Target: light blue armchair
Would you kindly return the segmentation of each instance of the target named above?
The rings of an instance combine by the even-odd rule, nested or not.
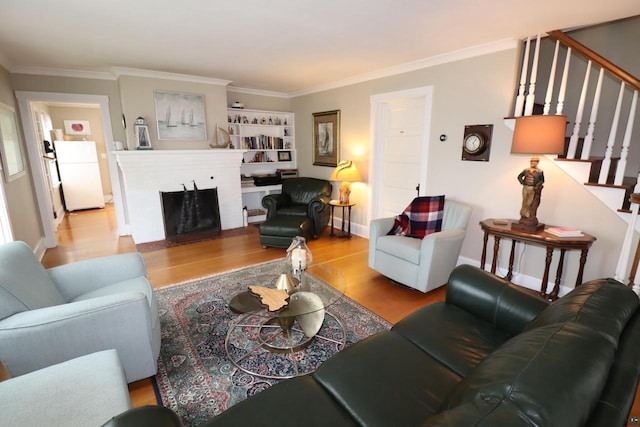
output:
[[[0,356],[10,375],[17,376],[84,355],[107,349],[116,349],[125,371],[127,383],[154,375],[157,370],[157,359],[160,347],[160,327],[156,297],[146,277],[146,267],[140,254],[135,253],[110,256],[68,264],[46,270],[24,242],[12,242],[0,246]]]
[[[370,228],[368,266],[396,282],[424,292],[430,291],[447,283],[450,273],[456,265],[465,235],[471,212],[471,208],[463,203],[452,200],[446,198],[444,206],[442,231],[431,234],[422,239],[396,235],[387,235],[394,223],[394,217],[371,220]]]

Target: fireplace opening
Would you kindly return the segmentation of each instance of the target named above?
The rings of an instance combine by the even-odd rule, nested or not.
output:
[[[221,230],[219,207],[217,188],[209,189],[199,189],[194,185],[194,190],[187,190],[171,192],[160,192],[162,204],[165,233],[166,240],[177,242],[185,242],[197,240],[219,235]]]

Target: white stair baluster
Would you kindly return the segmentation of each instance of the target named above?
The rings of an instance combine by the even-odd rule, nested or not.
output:
[[[539,55],[540,39],[540,34],[537,34],[536,44],[530,78],[529,90],[526,97],[525,110],[524,115],[528,116],[532,115],[535,102],[535,95],[537,75],[537,71]]]
[[[604,69],[600,68],[598,80],[594,96],[592,108],[588,126],[587,133],[584,139],[583,146],[580,159],[585,160],[589,159],[593,140],[593,136],[597,117],[599,104],[600,100]]]
[[[622,145],[621,156],[618,163],[614,180],[614,185],[622,185],[627,162],[628,154],[635,120],[637,103],[638,91],[636,90],[633,95],[632,102],[630,108],[629,115]]]
[[[568,48],[567,50],[561,83],[559,91],[557,107],[556,108],[556,115],[562,115],[563,113],[564,104],[568,75],[571,56],[571,48]]]
[[[616,138],[621,108],[624,93],[625,83],[621,82],[619,94],[612,122],[606,149],[599,176],[598,183],[601,184],[606,184],[609,173],[614,144]]]
[[[550,72],[545,101],[543,112],[544,115],[549,115],[550,111],[553,89],[554,87],[556,70],[558,53],[559,49],[559,41],[556,41],[556,44],[552,64]]]
[[[592,62],[590,60],[588,61],[578,106],[573,130],[570,140],[568,149],[567,158],[574,159],[576,155],[577,147],[581,125],[585,102],[588,86],[591,67]]]
[[[530,45],[530,37],[527,37],[525,48],[525,52],[523,58],[521,74],[520,79],[519,91],[516,99],[516,103],[514,111],[514,117],[518,117],[522,116],[523,109],[525,97],[526,82],[526,78],[528,70],[528,66]]]

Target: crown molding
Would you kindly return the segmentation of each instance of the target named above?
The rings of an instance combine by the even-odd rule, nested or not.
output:
[[[116,80],[116,77],[112,74],[108,72],[89,71],[64,69],[29,66],[16,66],[9,71],[14,74],[24,74],[41,75],[65,77],[95,79],[110,80]]]
[[[481,45],[471,47],[407,63],[333,82],[300,91],[286,92],[280,92],[254,89],[235,86],[229,86],[233,81],[228,80],[174,73],[123,67],[112,67],[109,72],[88,71],[24,66],[10,67],[8,61],[0,54],[0,64],[12,73],[45,75],[65,77],[116,80],[121,76],[131,76],[174,80],[215,85],[226,86],[228,92],[283,98],[293,98],[391,76],[405,73],[422,69],[506,50],[517,48],[519,40],[515,38],[509,38]]]
[[[113,74],[117,77],[124,76],[122,75],[150,78],[154,78],[200,83],[224,86],[228,86],[231,82],[230,80],[226,80],[190,75],[149,70],[123,67],[112,67],[111,69]]]
[[[285,98],[290,98],[288,93],[272,91],[260,90],[255,89],[245,88],[234,86],[228,86],[226,91],[230,92],[248,94],[254,95],[274,97]]]
[[[518,46],[519,40],[515,38],[510,38],[462,49],[423,59],[356,76],[305,90],[287,93],[290,98],[311,94],[377,79],[405,73],[444,64],[516,48]]]

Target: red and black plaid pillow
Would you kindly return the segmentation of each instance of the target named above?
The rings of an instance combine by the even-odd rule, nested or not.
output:
[[[443,213],[445,197],[443,194],[439,196],[425,196],[415,198],[407,208],[399,215],[395,217],[394,223],[387,235],[402,235],[421,239],[428,235],[442,230]]]

